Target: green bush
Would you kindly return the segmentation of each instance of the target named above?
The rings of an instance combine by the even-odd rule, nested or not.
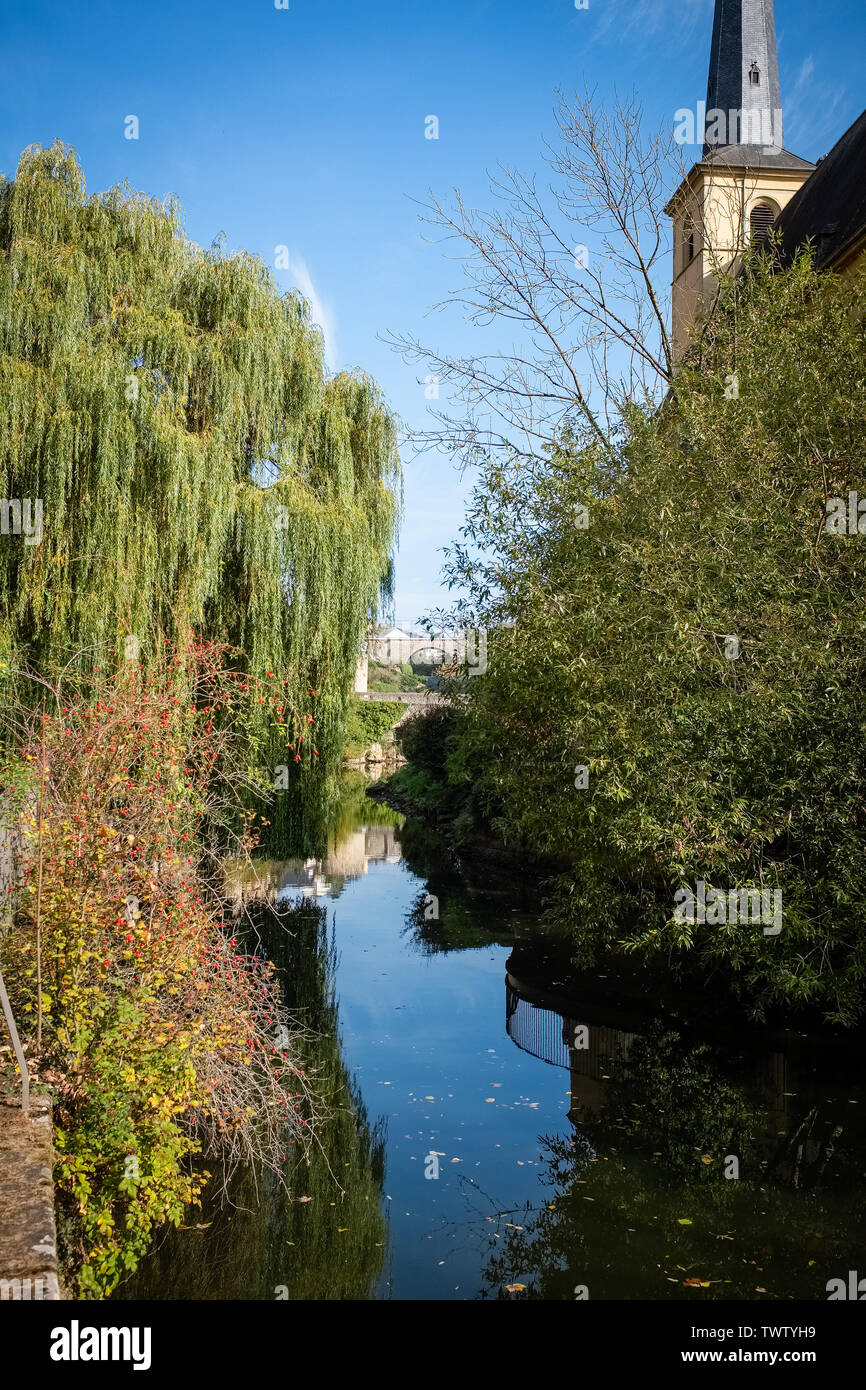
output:
[[[616,457],[574,432],[529,468],[491,460],[483,473],[449,576],[471,590],[478,622],[488,628],[488,672],[475,678],[449,769],[498,802],[502,832],[572,864],[559,881],[558,909],[588,956],[614,944],[723,973],[759,1013],[770,1004],[819,1007],[830,1020],[850,1024],[862,1013],[866,967],[866,719],[863,696],[866,679],[866,536],[827,531],[828,502],[866,496],[866,272],[849,279],[817,274],[804,256],[788,271],[759,262],[733,284],[679,369],[664,408],[626,406]],[[676,919],[674,893],[700,880],[721,891],[761,888],[782,893],[782,931],[776,937],[740,920],[689,924]],[[431,766],[437,742],[430,727],[419,758]],[[408,757],[417,757],[409,730],[402,739]]]
[[[396,738],[400,748],[409,763],[444,778],[446,770],[446,760],[453,747],[457,723],[457,711],[449,706],[437,705],[428,710],[419,711],[408,718],[397,732]]]
[[[356,749],[362,752],[376,743],[380,743],[385,735],[400,719],[409,706],[401,702],[391,702],[383,703],[354,699],[350,705],[346,730],[346,750],[350,753]]]
[[[399,769],[390,780],[389,787],[408,798],[418,810],[435,811],[444,805],[448,794],[448,789],[444,781],[426,769],[416,765],[407,764]]]
[[[401,673],[400,668],[373,661],[370,661],[368,667],[368,690],[375,693],[396,692],[401,688]]]

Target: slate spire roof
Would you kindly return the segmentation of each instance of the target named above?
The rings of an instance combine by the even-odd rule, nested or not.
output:
[[[771,162],[777,167],[809,167],[805,161],[798,161],[795,166],[779,165],[779,159],[785,157],[782,122],[782,109],[773,0],[716,0],[707,94],[707,118],[705,128],[704,158],[715,162],[756,165]],[[724,121],[713,120],[714,112],[724,113]]]

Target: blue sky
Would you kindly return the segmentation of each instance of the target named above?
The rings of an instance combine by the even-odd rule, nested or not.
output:
[[[256,252],[273,266],[276,246],[289,247],[291,268],[274,272],[284,289],[294,284],[311,299],[334,367],[361,366],[375,376],[406,426],[423,427],[427,407],[417,365],[406,365],[378,337],[385,332],[412,334],[457,351],[470,349],[471,331],[452,317],[424,316],[459,278],[442,247],[426,239],[414,200],[459,187],[471,203],[485,205],[486,172],[501,162],[539,170],[542,137],[551,132],[555,89],[597,85],[599,95],[637,88],[650,122],[672,122],[674,111],[704,98],[714,0],[590,0],[586,11],[566,0],[289,0],[289,10],[276,10],[273,0],[77,0],[3,0],[0,23],[4,69],[0,99],[0,170],[12,177],[22,148],[58,137],[77,148],[91,192],[125,179],[152,196],[178,195],[190,237],[206,246],[223,230],[227,246]],[[812,160],[825,153],[866,104],[866,1],[775,0],[787,148]],[[406,516],[397,566],[397,616],[411,620],[446,598],[439,582],[442,549],[458,532],[468,485],[445,457],[405,450]],[[124,120],[131,113],[140,118],[139,140],[124,139]],[[439,140],[424,139],[425,116],[439,117]]]

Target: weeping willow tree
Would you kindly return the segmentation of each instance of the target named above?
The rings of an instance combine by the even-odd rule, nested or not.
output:
[[[8,693],[18,671],[54,672],[71,662],[85,674],[133,646],[145,663],[196,632],[234,645],[249,677],[274,683],[288,720],[279,726],[270,685],[250,739],[259,763],[291,769],[283,809],[324,808],[339,760],[348,695],[364,629],[389,581],[400,500],[400,476],[393,422],[373,381],[360,374],[325,375],[321,339],[300,296],[280,294],[266,265],[250,254],[201,249],[186,237],[174,202],[162,204],[121,186],[89,198],[75,152],[59,144],[25,151],[14,179],[0,186],[0,498],[7,499],[0,548],[0,660]],[[287,748],[292,721],[314,733],[319,756],[296,758]]]

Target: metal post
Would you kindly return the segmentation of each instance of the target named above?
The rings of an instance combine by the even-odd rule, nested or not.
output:
[[[12,1012],[1,970],[0,972],[0,1001],[22,1077],[22,1111],[29,1112],[29,1099],[30,1081],[29,1072]]]

